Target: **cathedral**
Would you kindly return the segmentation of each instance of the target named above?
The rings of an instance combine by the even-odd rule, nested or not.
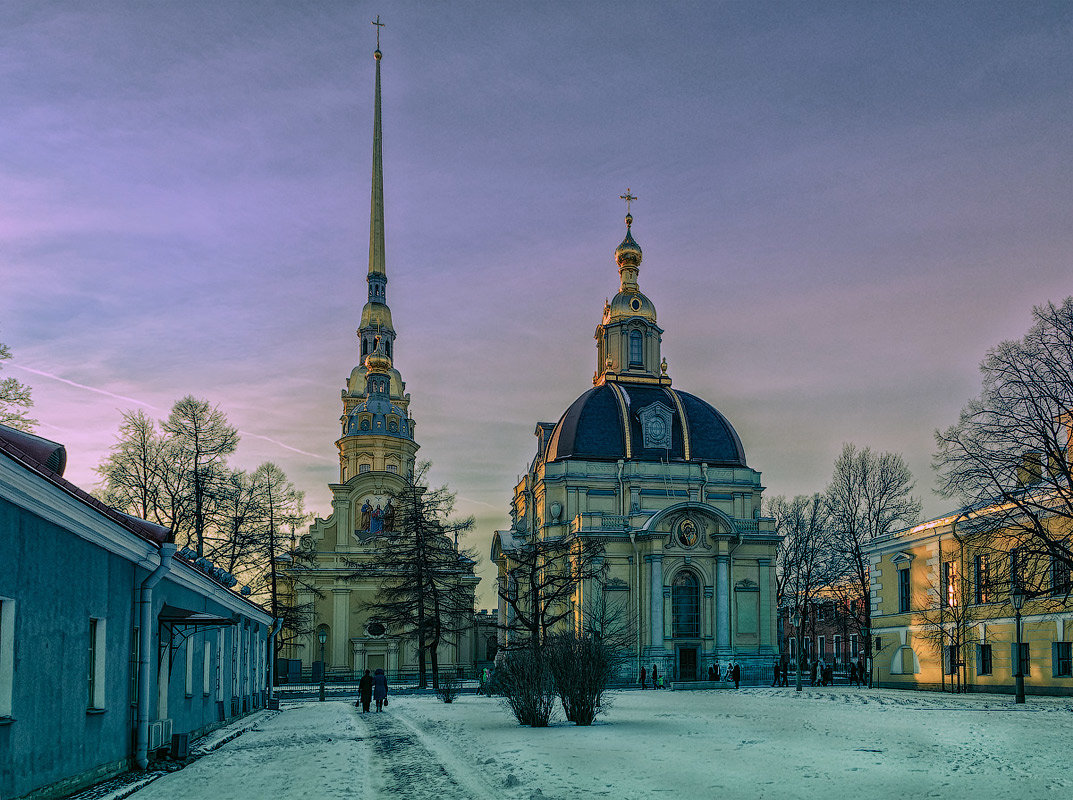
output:
[[[312,608],[313,624],[288,651],[289,660],[300,661],[305,668],[317,663],[337,677],[358,676],[365,670],[383,669],[390,675],[416,672],[418,662],[415,639],[397,635],[369,613],[368,607],[381,584],[373,569],[356,570],[355,564],[376,566],[380,542],[396,534],[394,497],[403,491],[414,472],[418,447],[407,388],[394,364],[396,332],[387,300],[381,118],[381,53],[378,41],[375,53],[375,96],[369,262],[367,277],[368,294],[357,333],[361,360],[352,370],[342,392],[341,438],[337,441],[340,474],[339,483],[330,485],[333,511],[327,519],[316,519],[301,542],[305,558],[291,569],[298,608]],[[473,668],[477,644],[473,629],[451,635],[452,641],[438,650],[440,669],[452,672]],[[478,582],[469,563],[469,572],[461,577],[472,593]]]
[[[643,252],[632,236],[631,196],[627,190],[626,235],[614,253],[620,279],[619,292],[605,306],[595,333],[597,356],[593,385],[569,406],[556,423],[536,423],[537,453],[513,493],[510,530],[495,532],[490,558],[498,565],[500,586],[508,585],[513,553],[526,541],[563,537],[597,541],[604,547],[603,577],[586,579],[576,588],[573,623],[584,627],[596,593],[611,593],[630,618],[630,664],[634,670],[655,664],[670,680],[689,681],[706,678],[709,667],[730,662],[769,665],[777,652],[774,569],[777,541],[773,520],[761,517],[761,473],[748,466],[743,445],[729,421],[706,401],[674,387],[661,351],[662,335],[654,306],[637,284]],[[501,596],[498,614],[502,628],[509,627],[512,608]]]

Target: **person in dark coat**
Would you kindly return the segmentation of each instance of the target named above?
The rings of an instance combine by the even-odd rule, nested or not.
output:
[[[653,663],[651,674],[653,684],[653,688],[656,689],[660,688],[658,680],[657,666]]]
[[[376,704],[376,712],[382,711],[387,697],[387,685],[386,676],[382,668],[377,668],[372,680],[374,697]]]
[[[773,683],[770,685],[773,687],[778,687],[780,682],[780,664],[777,658],[773,661]]]
[[[640,681],[642,690],[647,689],[647,674],[646,669],[643,665],[640,670]]]
[[[368,669],[366,669],[359,682],[359,695],[362,711],[362,713],[368,712],[373,692],[373,679]]]
[[[732,668],[732,678],[735,684],[735,689],[739,689],[740,675],[740,665],[735,661]]]
[[[709,666],[708,673],[708,680],[712,682],[716,681],[718,677],[716,668],[714,664]]]

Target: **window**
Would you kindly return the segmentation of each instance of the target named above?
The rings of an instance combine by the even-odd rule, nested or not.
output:
[[[12,599],[0,597],[0,718],[12,717],[14,634],[14,619],[15,603]]]
[[[833,635],[833,658],[837,661],[841,661],[843,655],[842,650],[842,637],[839,635]]]
[[[1052,677],[1073,677],[1073,643],[1069,642],[1052,642]]]
[[[188,637],[185,642],[185,694],[187,698],[192,697],[193,693],[193,682],[194,662],[193,641],[191,637]]]
[[[975,601],[978,605],[992,602],[991,589],[990,566],[990,557],[986,554],[982,554],[975,557]]]
[[[941,594],[948,608],[957,606],[956,587],[956,573],[954,561],[947,561],[942,563],[941,578]]]
[[[87,708],[94,710],[104,709],[105,705],[105,687],[106,683],[105,662],[105,620],[92,617],[89,621],[87,678]]]
[[[816,652],[817,658],[824,658],[826,654],[825,651],[825,636],[817,636],[816,641]]]
[[[1011,643],[1011,674],[1015,676],[1018,674],[1018,668],[1020,667],[1024,676],[1028,676],[1031,674],[1030,651],[1029,643],[1025,642],[1021,644],[1020,658],[1018,658],[1017,643]]]
[[[681,571],[676,578],[672,586],[672,634],[675,638],[682,637],[694,637],[699,636],[699,585],[696,577],[690,571]]]
[[[643,367],[643,336],[641,332],[637,330],[632,330],[629,335],[629,367]]]
[[[948,674],[955,674],[959,666],[959,655],[957,645],[949,645],[944,648],[944,667],[944,671]]]
[[[898,607],[899,613],[909,612],[910,608],[910,571],[907,567],[898,571]]]
[[[1050,579],[1051,583],[1051,595],[1063,596],[1070,592],[1070,579],[1071,575],[1070,564],[1066,561],[1052,554],[1051,561]]]
[[[790,659],[793,660],[796,658],[796,638],[789,638],[789,651]]]
[[[1012,548],[1009,553],[1009,579],[1011,587],[1018,585],[1020,582],[1020,573],[1021,569],[1020,558],[1020,554],[1018,548]]]
[[[371,465],[366,463],[359,465],[359,474],[363,474],[371,471]],[[368,424],[366,420],[363,424],[364,425]]]
[[[390,463],[387,467],[387,472],[395,474],[399,473],[398,472],[398,466]]]
[[[853,659],[857,659],[859,655],[859,651],[858,634],[850,634],[850,657]]]
[[[993,664],[992,645],[988,643],[977,645],[977,675],[991,675],[993,670]]]
[[[204,696],[209,696],[211,683],[211,643],[206,635],[206,637],[203,648],[203,685],[202,687]]]

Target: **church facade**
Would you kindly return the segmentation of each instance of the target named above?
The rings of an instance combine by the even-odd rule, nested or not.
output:
[[[373,161],[367,303],[363,307],[358,332],[360,361],[352,370],[341,393],[341,435],[337,442],[340,482],[330,485],[333,511],[327,519],[317,518],[301,541],[306,558],[290,572],[301,579],[292,583],[298,607],[312,609],[313,625],[285,655],[306,667],[319,662],[328,673],[340,677],[360,675],[364,670],[382,668],[390,675],[415,672],[419,663],[415,639],[395,634],[369,612],[382,580],[374,570],[384,538],[397,535],[393,498],[403,491],[414,472],[418,447],[406,384],[394,364],[396,333],[387,299],[383,189],[380,54],[379,43],[374,55],[376,64]],[[476,635],[473,630],[455,634],[438,650],[440,670],[473,669],[476,652]],[[478,582],[471,566],[461,580],[473,590]]]
[[[604,575],[581,583],[574,599],[574,624],[584,625],[594,597],[605,592],[629,612],[631,633],[630,662],[637,676],[641,666],[658,665],[659,673],[679,681],[705,679],[711,666],[721,667],[731,661],[768,666],[778,653],[774,569],[777,542],[773,520],[761,517],[761,474],[747,464],[743,445],[729,421],[706,401],[674,387],[661,351],[662,335],[654,305],[639,289],[638,276],[643,253],[631,235],[632,215],[626,215],[626,237],[614,253],[620,277],[620,291],[606,304],[596,332],[597,358],[593,386],[574,401],[556,423],[536,424],[537,453],[513,493],[510,529],[494,534],[491,556],[505,586],[516,548],[530,539],[563,537],[598,541],[604,547]],[[509,628],[511,609],[501,597],[499,609],[500,627]],[[508,633],[500,641],[509,645]]]

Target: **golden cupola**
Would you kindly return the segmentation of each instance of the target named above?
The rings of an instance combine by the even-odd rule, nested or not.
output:
[[[627,201],[626,234],[614,254],[620,277],[620,287],[618,293],[606,303],[601,321],[595,333],[597,344],[597,366],[593,383],[631,381],[670,385],[670,379],[661,367],[660,343],[662,331],[658,326],[655,305],[638,287],[638,274],[643,255],[642,250],[632,236],[633,218],[629,211],[629,203],[637,199],[628,192],[621,198]]]

